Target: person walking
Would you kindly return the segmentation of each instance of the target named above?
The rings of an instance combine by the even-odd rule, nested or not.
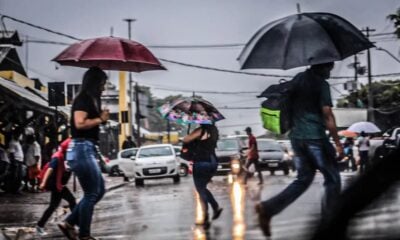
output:
[[[27,147],[24,155],[25,157],[25,163],[28,169],[27,170],[27,179],[26,186],[28,190],[28,181],[29,183],[31,188],[29,189],[33,192],[37,192],[39,187],[38,176],[40,172],[41,166],[41,149],[39,144],[36,140],[34,135],[28,135],[26,138]]]
[[[343,158],[343,149],[337,133],[335,118],[332,112],[332,104],[329,86],[327,80],[330,76],[330,72],[333,68],[334,62],[315,65],[313,65],[307,70],[296,75],[293,80],[296,85],[295,91],[292,97],[292,104],[291,109],[293,125],[290,134],[291,143],[295,154],[294,163],[297,170],[297,178],[279,194],[265,201],[260,202],[256,206],[260,226],[265,236],[271,236],[270,222],[272,217],[279,213],[287,207],[306,191],[312,182],[318,169],[324,176],[324,182],[325,194],[322,200],[322,218],[330,215],[336,200],[340,194],[341,186],[341,182],[335,155],[335,150],[326,135],[325,130],[328,129],[335,143],[337,152]]]
[[[57,152],[54,153],[51,157],[51,161],[44,166],[42,171],[40,175],[41,179],[40,188],[42,190],[48,190],[51,192],[50,203],[48,207],[44,212],[37,224],[36,229],[37,234],[41,236],[47,235],[44,229],[46,223],[53,213],[58,207],[62,199],[66,200],[68,202],[71,213],[76,205],[76,201],[74,196],[71,192],[66,185],[71,175],[70,171],[66,169],[65,164],[65,155],[69,144],[72,139],[68,138],[61,143]]]
[[[99,136],[99,126],[104,123],[109,119],[109,110],[101,110],[101,102],[100,98],[106,82],[107,76],[104,71],[97,67],[93,67],[88,70],[84,74],[80,91],[73,101],[71,112],[71,119],[70,123],[72,140],[69,145],[66,156],[67,163],[78,179],[84,193],[83,197],[78,204],[64,222],[57,224],[61,230],[68,239],[76,239],[76,232],[74,226],[79,224],[79,239],[95,239],[91,234],[91,224],[95,204],[100,201],[105,192],[104,180],[96,159],[96,150],[94,146],[98,144]]]
[[[357,170],[357,167],[356,162],[354,156],[353,149],[354,143],[353,138],[347,137],[344,143],[344,156],[348,158],[347,165],[347,169],[353,171],[353,172]]]
[[[122,149],[135,148],[136,146],[135,142],[133,141],[131,136],[127,136],[122,145]]]
[[[248,143],[248,149],[247,158],[245,166],[246,172],[244,179],[244,184],[247,184],[247,180],[249,176],[247,172],[251,165],[252,164],[254,164],[256,170],[258,175],[259,181],[259,185],[263,184],[263,178],[259,165],[259,159],[257,143],[256,139],[252,133],[252,129],[249,127],[245,127],[245,131],[249,138]]]
[[[198,128],[196,129],[183,139],[183,144],[192,144],[194,151],[193,178],[195,187],[199,195],[204,215],[203,227],[207,230],[210,226],[208,210],[208,204],[210,204],[213,210],[212,221],[218,218],[223,210],[215,199],[212,193],[207,189],[207,185],[215,174],[217,169],[217,158],[215,152],[217,142],[219,135],[218,130],[214,124],[203,124]]]
[[[369,162],[369,158],[368,153],[369,155],[369,150],[370,144],[369,139],[364,131],[363,130],[360,134],[360,136],[357,140],[357,146],[359,150],[360,166],[360,173],[366,172],[365,171],[368,166]]]

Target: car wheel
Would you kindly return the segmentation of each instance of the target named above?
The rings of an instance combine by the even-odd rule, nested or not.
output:
[[[110,171],[109,176],[119,176],[121,175],[121,171],[119,170],[118,166],[115,166],[111,168]]]
[[[135,179],[135,183],[136,187],[139,187],[144,186],[144,180],[142,179]]]
[[[179,183],[180,181],[180,175],[177,175],[173,177],[174,184],[175,183]]]
[[[179,174],[181,177],[186,177],[188,175],[188,171],[189,171],[188,167],[184,165],[181,165],[179,171],[180,171]]]

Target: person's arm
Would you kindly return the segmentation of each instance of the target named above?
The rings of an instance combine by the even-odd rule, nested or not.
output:
[[[325,125],[333,139],[336,146],[336,149],[338,153],[340,158],[343,158],[344,155],[343,148],[338,135],[336,125],[336,121],[334,115],[330,106],[323,106],[323,108],[322,108],[325,124]]]
[[[42,181],[39,187],[39,188],[43,190],[45,187],[47,183],[48,179],[52,173],[53,171],[53,169],[52,168],[48,168],[47,171],[46,171]]]
[[[101,124],[109,119],[109,112],[105,110],[104,112],[103,110],[99,117],[91,119],[88,118],[88,113],[84,111],[75,111],[74,113],[74,117],[75,127],[78,129],[90,129],[97,126]]]
[[[199,128],[195,130],[188,135],[185,136],[183,140],[184,141],[182,142],[186,144],[191,142],[195,140],[196,139],[200,138],[201,134],[201,128]]]

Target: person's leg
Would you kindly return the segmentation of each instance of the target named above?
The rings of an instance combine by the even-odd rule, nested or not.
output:
[[[46,223],[53,213],[56,210],[60,203],[62,198],[62,194],[59,192],[55,190],[53,190],[52,192],[51,190],[51,195],[49,207],[47,208],[38,222],[38,224],[37,225],[42,228],[44,227]]]
[[[82,237],[90,236],[90,227],[92,219],[93,212],[95,204],[98,202],[104,193],[101,188],[102,180],[101,174],[95,158],[95,153],[93,144],[89,143],[86,141],[75,145],[77,152],[76,159],[80,166],[77,171],[73,170],[77,176],[84,193],[83,197],[70,216],[65,220],[71,225],[77,224],[79,221],[79,236]]]
[[[296,154],[294,161],[297,171],[297,178],[288,186],[281,192],[277,195],[273,197],[268,200],[261,202],[262,207],[265,214],[269,217],[271,217],[279,213],[293,202],[309,187],[313,180],[315,175],[315,168],[313,165],[305,145],[302,140],[297,140],[292,140],[292,145],[294,150]]]
[[[255,167],[257,174],[258,172],[259,184],[261,184],[263,183],[263,178],[259,162],[259,159],[255,159],[254,162]]]
[[[324,196],[322,200],[322,216],[324,217],[329,215],[333,209],[333,207],[339,196],[341,188],[341,181],[337,163],[335,157],[335,150],[332,145],[326,140],[310,140],[307,144],[307,150],[309,155],[313,161],[315,166],[320,170],[324,177],[324,184],[325,192]]]
[[[247,159],[245,163],[245,169],[243,183],[246,184],[247,184],[247,181],[249,177],[249,173],[248,169],[249,169],[252,163],[253,162],[249,159]]]
[[[64,186],[61,192],[62,196],[62,199],[66,200],[68,202],[69,206],[69,207],[71,211],[72,212],[76,205],[76,200],[73,194],[72,193],[68,188]]]

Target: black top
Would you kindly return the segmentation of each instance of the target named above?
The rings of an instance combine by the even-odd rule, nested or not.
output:
[[[83,111],[87,113],[89,119],[92,119],[100,117],[100,108],[101,110],[100,102],[96,101],[95,98],[91,97],[86,94],[79,94],[74,100],[72,106],[70,123],[71,129],[71,134],[72,138],[80,138],[94,140],[98,141],[99,135],[99,126],[96,126],[90,129],[76,129],[75,124],[73,117],[75,111]]]
[[[196,140],[196,152],[194,161],[201,162],[210,162],[211,160],[211,156],[212,156],[216,157],[215,150],[216,147],[219,134],[218,135],[218,130],[215,125],[202,125],[201,127],[202,133],[200,139]],[[201,141],[201,137],[205,134],[209,134],[210,136],[206,139]]]

